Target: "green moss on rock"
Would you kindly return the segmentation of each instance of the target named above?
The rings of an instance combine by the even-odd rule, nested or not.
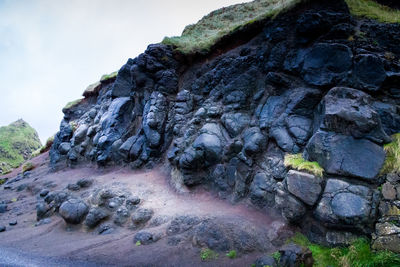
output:
[[[392,136],[392,142],[383,146],[386,153],[386,158],[384,164],[384,165],[381,170],[381,174],[393,173],[395,172],[400,173],[400,133],[399,133]]]
[[[302,154],[288,154],[286,155],[285,156],[284,163],[286,167],[301,171],[304,171],[312,174],[316,176],[321,177],[323,176],[324,169],[317,163],[319,162],[313,162],[307,161],[303,159]]]
[[[74,107],[78,105],[82,102],[83,99],[81,98],[79,99],[77,99],[73,101],[67,103],[65,107],[63,108],[63,112]]]

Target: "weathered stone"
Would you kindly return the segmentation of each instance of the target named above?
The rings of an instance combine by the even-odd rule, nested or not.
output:
[[[321,183],[320,178],[316,177],[313,175],[292,170],[290,170],[287,175],[286,180],[288,191],[297,197],[301,200],[308,205],[313,206],[319,198],[322,189],[320,183]]]
[[[391,183],[387,182],[382,185],[382,194],[385,199],[390,200],[394,200],[396,199],[396,195],[397,193],[395,188]]]
[[[105,219],[109,216],[107,212],[103,209],[102,208],[94,207],[95,208],[91,208],[88,213],[84,222],[84,224],[90,228],[93,228],[97,226],[101,221]]]
[[[279,266],[288,266],[292,267],[299,266],[312,267],[314,263],[314,258],[313,260],[312,252],[307,248],[305,248],[295,244],[288,244],[283,247],[279,250],[280,256],[279,262]]]
[[[350,136],[347,136],[330,132],[317,131],[310,140],[306,146],[305,159],[312,161],[317,161],[324,169],[329,174],[334,174],[357,177],[369,181],[375,181],[378,174],[385,160],[385,153],[382,147],[366,139],[356,139]]]
[[[70,199],[62,204],[60,207],[59,212],[63,219],[68,223],[74,224],[78,224],[83,221],[84,218],[88,212],[88,207],[82,200],[74,199]]]
[[[341,225],[345,226],[351,225],[367,232],[371,230],[369,228],[376,218],[377,202],[378,199],[377,192],[372,190],[367,187],[360,185],[353,185],[347,182],[335,179],[328,179],[322,198],[315,211],[315,217],[324,223],[333,226],[337,226]]]
[[[305,54],[302,72],[305,81],[313,85],[322,86],[332,85],[346,78],[348,72],[352,65],[352,59],[353,55],[349,47],[339,44],[318,43],[313,46],[308,53]]]

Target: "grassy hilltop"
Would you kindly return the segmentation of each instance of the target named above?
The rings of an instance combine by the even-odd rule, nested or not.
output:
[[[7,126],[0,127],[0,173],[6,173],[13,168],[20,166],[23,162],[31,156],[32,152],[40,148],[41,147],[41,143],[37,133],[30,125],[21,119],[15,122],[14,122]]]

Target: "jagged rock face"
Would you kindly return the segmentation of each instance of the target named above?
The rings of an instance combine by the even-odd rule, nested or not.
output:
[[[96,161],[99,165],[116,164],[129,164],[135,168],[145,165],[150,166],[164,159],[181,174],[183,184],[190,186],[207,183],[222,196],[237,201],[249,197],[252,203],[259,207],[272,206],[282,209],[282,213],[290,222],[300,222],[305,216],[317,221],[322,226],[317,234],[324,237],[325,243],[343,244],[353,231],[371,233],[376,218],[379,196],[374,189],[379,180],[379,172],[385,160],[383,144],[390,142],[390,134],[400,132],[399,106],[400,102],[399,25],[388,25],[366,20],[358,20],[350,16],[346,5],[341,1],[321,6],[319,1],[313,1],[265,23],[264,28],[247,43],[226,51],[218,51],[218,55],[193,61],[175,52],[172,47],[159,44],[153,45],[135,59],[131,59],[121,68],[115,81],[101,85],[98,95],[90,96],[81,110],[81,117],[66,116],[62,122],[51,151],[52,164],[66,160],[70,163],[87,160]],[[305,173],[288,172],[283,163],[284,153],[302,153],[306,159],[318,162],[331,177],[317,178]],[[74,131],[70,121],[79,125]],[[95,218],[98,211],[89,211]],[[309,195],[304,187],[311,190]]]

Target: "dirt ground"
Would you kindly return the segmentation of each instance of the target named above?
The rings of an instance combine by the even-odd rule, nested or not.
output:
[[[82,226],[75,226],[67,225],[59,215],[52,216],[50,224],[35,226],[36,220],[36,206],[38,195],[34,193],[41,189],[46,188],[52,191],[64,189],[69,183],[73,183],[82,178],[90,178],[94,180],[92,187],[103,187],[120,186],[138,195],[142,200],[142,207],[153,209],[156,216],[171,218],[178,215],[192,215],[202,217],[210,217],[239,224],[245,223],[268,233],[272,237],[283,230],[291,231],[282,218],[271,211],[254,209],[246,203],[233,204],[225,200],[219,199],[213,194],[200,188],[179,193],[171,186],[169,176],[161,165],[151,170],[139,171],[133,171],[129,168],[110,168],[102,169],[89,165],[63,169],[55,172],[50,171],[48,164],[48,152],[32,160],[36,168],[28,177],[17,182],[8,184],[12,188],[4,189],[7,184],[0,186],[0,201],[8,202],[8,212],[0,214],[0,225],[5,225],[8,229],[0,234],[0,257],[5,259],[13,253],[17,255],[16,263],[20,254],[21,265],[29,257],[47,261],[48,265],[72,266],[83,265],[106,266],[251,266],[255,259],[267,253],[273,252],[275,248],[271,243],[267,251],[259,251],[246,254],[240,254],[234,259],[230,259],[220,252],[218,259],[203,262],[200,257],[201,248],[187,241],[171,247],[166,238],[161,238],[158,242],[148,245],[136,246],[133,240],[136,230],[119,227],[111,234],[101,235],[94,231]],[[5,177],[15,177],[21,170],[16,170]],[[17,219],[17,225],[11,227],[8,223]],[[84,196],[88,194],[89,190],[76,193]],[[56,264],[57,260],[61,260],[62,264]]]

